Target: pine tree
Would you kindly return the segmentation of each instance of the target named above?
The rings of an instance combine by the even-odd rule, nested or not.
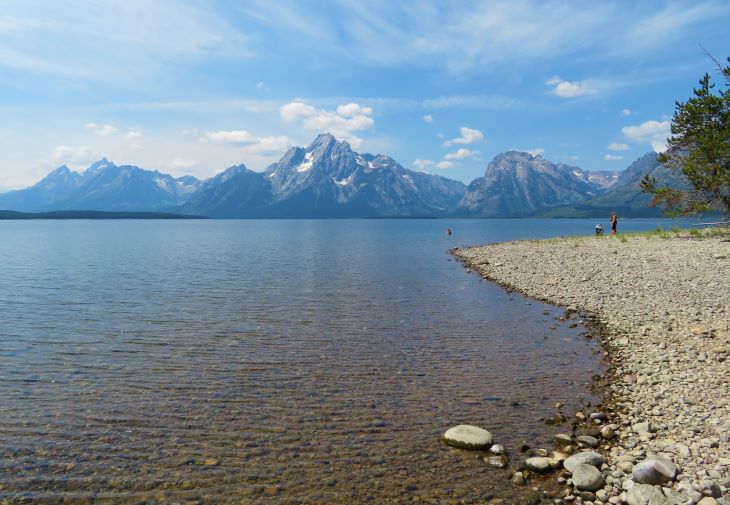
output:
[[[647,175],[641,182],[642,190],[654,196],[649,206],[658,206],[671,215],[698,215],[710,211],[720,211],[723,220],[727,220],[730,213],[730,65],[725,67],[717,62],[724,81],[723,89],[715,94],[709,73],[703,76],[693,94],[686,102],[677,102],[671,125],[671,136],[668,140],[668,149],[657,158],[662,164],[672,170],[682,172],[688,183],[689,189],[658,187],[656,179]]]

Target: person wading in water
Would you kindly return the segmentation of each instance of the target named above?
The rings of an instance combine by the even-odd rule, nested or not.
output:
[[[611,223],[611,234],[616,234],[617,232],[617,227],[618,217],[616,212],[612,212],[610,221]]]

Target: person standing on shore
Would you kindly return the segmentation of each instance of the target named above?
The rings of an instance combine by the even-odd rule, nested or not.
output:
[[[617,229],[618,217],[616,212],[615,211],[611,213],[610,223],[611,221],[611,233],[612,235],[617,233]]]

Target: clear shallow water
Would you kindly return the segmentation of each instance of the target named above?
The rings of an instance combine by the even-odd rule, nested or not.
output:
[[[461,499],[471,502],[492,496],[513,497],[520,492],[507,483],[508,471],[490,468],[474,453],[451,449],[439,442],[439,435],[452,424],[467,423],[488,427],[517,460],[519,442],[548,446],[551,435],[566,428],[546,426],[539,418],[555,414],[554,403],[566,403],[566,413],[596,399],[589,389],[591,375],[601,370],[595,345],[566,323],[551,330],[562,310],[505,292],[469,273],[447,254],[451,246],[593,232],[593,220],[369,221],[0,221],[0,499],[41,503],[252,502],[310,503],[401,502],[417,496],[443,501]],[[668,221],[623,219],[620,229],[649,229]]]

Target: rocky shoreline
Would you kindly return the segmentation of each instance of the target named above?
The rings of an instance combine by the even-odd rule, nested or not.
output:
[[[453,254],[484,277],[523,294],[567,308],[567,315],[581,311],[591,314],[610,362],[605,406],[602,412],[575,413],[566,419],[573,422],[573,433],[566,433],[553,453],[540,449],[519,468],[512,479],[518,485],[532,474],[559,472],[557,481],[566,485],[559,496],[551,496],[555,503],[672,504],[730,505],[730,297],[730,232],[694,231],[512,242],[453,249]],[[566,460],[588,458],[577,465]]]

